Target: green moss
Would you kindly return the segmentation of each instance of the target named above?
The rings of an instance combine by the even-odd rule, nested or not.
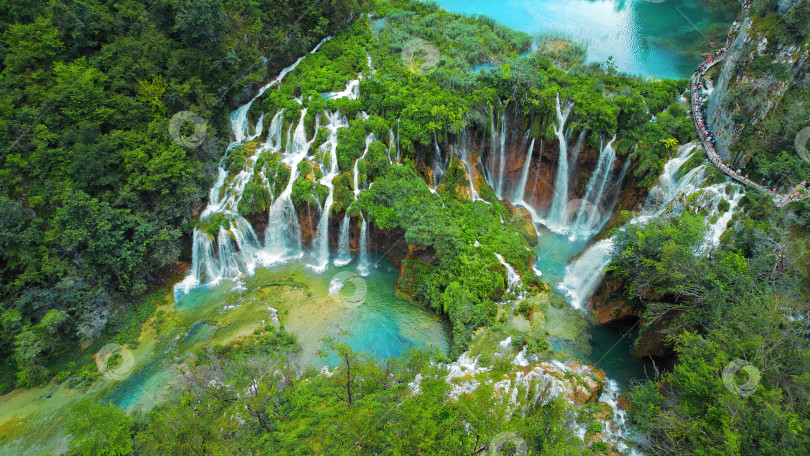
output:
[[[251,180],[245,186],[240,200],[238,206],[238,212],[244,216],[248,216],[258,214],[267,213],[272,201],[271,196],[267,188],[262,185],[258,185]]]
[[[291,174],[290,169],[282,162],[283,156],[279,153],[273,153],[266,151],[259,156],[254,167],[254,178],[256,185],[260,184],[259,177],[260,171],[263,171],[270,184],[273,195],[279,195],[288,184]]]
[[[222,213],[215,213],[209,217],[200,221],[198,226],[201,231],[212,237],[216,237],[221,226],[229,228],[232,221],[231,217]]]
[[[300,178],[294,182],[292,189],[292,200],[296,207],[302,207],[305,205],[315,205],[321,208],[328,194],[328,189],[324,186],[312,180]]]

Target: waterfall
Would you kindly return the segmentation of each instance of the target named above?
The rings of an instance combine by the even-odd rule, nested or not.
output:
[[[441,183],[443,176],[446,171],[446,165],[444,162],[438,143],[435,132],[434,133],[434,154],[432,167],[433,173],[433,190],[435,191]]]
[[[507,120],[505,110],[505,106],[501,119],[501,130],[498,137],[499,141],[499,165],[497,186],[496,193],[498,199],[503,199],[503,180],[505,165],[505,150],[506,128]]]
[[[507,292],[516,293],[518,289],[522,284],[522,281],[520,276],[514,268],[509,264],[505,260],[501,255],[496,252],[494,254],[499,261],[505,268],[507,272]]]
[[[213,243],[215,237],[198,227],[194,229],[192,237],[192,265],[186,277],[174,287],[175,296],[186,293],[200,284],[213,285],[227,279],[235,280],[245,275],[253,274],[257,262],[268,263],[268,253],[279,249],[300,251],[300,229],[290,197],[292,185],[296,176],[298,162],[304,158],[309,147],[304,130],[304,108],[295,135],[289,137],[284,163],[291,166],[291,178],[285,191],[275,199],[271,207],[266,236],[270,240],[263,249],[252,227],[237,211],[245,185],[254,177],[254,166],[260,154],[267,150],[281,150],[282,111],[277,112],[271,121],[267,141],[257,148],[253,156],[247,158],[242,170],[229,180],[229,171],[224,166],[225,158],[220,164],[216,181],[209,191],[209,201],[199,219],[204,222],[216,213],[225,216],[216,229],[216,250]],[[263,134],[265,114],[261,114],[251,134],[248,118],[248,113],[254,101],[272,86],[281,84],[282,79],[298,65],[306,56],[302,56],[259,90],[256,96],[230,114],[230,125],[234,140],[226,149],[226,154],[234,148]],[[330,37],[326,37],[310,53],[315,53]],[[298,235],[297,242],[285,239],[288,230],[290,239]],[[262,171],[260,176],[265,185],[269,184]]]
[[[359,168],[358,166],[359,160],[364,158],[368,152],[371,143],[376,139],[373,133],[369,133],[366,139],[364,154],[356,160],[355,160],[353,168],[353,184],[355,197],[359,196],[360,191],[359,178]]]
[[[344,215],[339,236],[338,256],[334,261],[335,266],[343,266],[351,262],[350,247],[349,238],[350,218],[348,215]]]
[[[349,80],[346,87],[343,91],[333,92],[329,92],[323,95],[325,99],[338,99],[343,98],[351,100],[356,100],[359,96],[359,79]]]
[[[359,243],[359,250],[360,250],[358,266],[358,274],[364,277],[369,274],[369,260],[368,256],[367,233],[367,223],[366,218],[362,217],[360,238]]]
[[[705,219],[708,227],[704,241],[700,248],[700,253],[706,253],[719,244],[720,238],[727,228],[736,208],[744,195],[744,191],[737,184],[733,184],[732,192],[730,196],[726,193],[726,183],[718,183],[703,189],[703,193],[694,201],[694,204],[708,209],[707,214]],[[722,201],[727,201],[730,208],[721,214],[719,207]],[[716,218],[714,222],[711,221]]]
[[[304,120],[308,109],[304,108],[301,112],[299,121],[292,135],[288,135],[288,146],[282,160],[284,164],[290,167],[290,178],[285,188],[270,206],[267,226],[265,234],[265,246],[261,254],[263,264],[272,264],[303,256],[301,243],[301,231],[296,212],[291,196],[293,185],[299,174],[298,166],[306,156],[312,141],[307,141]],[[316,131],[320,128],[319,123],[320,116],[316,116]]]
[[[566,267],[565,276],[558,287],[569,296],[572,307],[582,310],[584,302],[602,278],[602,272],[610,263],[613,251],[613,240],[612,238],[602,240],[592,245],[581,254],[577,260]]]
[[[331,115],[327,114],[328,122],[326,127],[329,134],[327,140],[318,148],[322,153],[321,169],[325,170],[319,182],[328,189],[328,193],[321,209],[316,237],[313,243],[316,263],[308,265],[317,272],[325,271],[329,263],[329,220],[334,197],[334,186],[332,182],[339,172],[338,161],[336,149],[337,145],[337,133],[339,129],[348,125],[346,121],[340,118],[340,114],[337,112]]]
[[[479,201],[483,201],[487,204],[491,204],[483,200],[478,193],[474,184],[472,166],[469,162],[469,155],[470,151],[467,142],[467,130],[463,130],[457,146],[451,146],[451,153],[454,155],[459,157],[467,170],[468,179],[468,183],[470,187],[470,198],[472,202]]]
[[[626,428],[625,411],[621,410],[618,405],[618,400],[621,390],[617,382],[611,379],[607,379],[600,397],[598,401],[609,405],[612,410],[613,416],[613,421],[616,425],[616,429],[612,429],[607,423],[603,423],[602,435],[605,440],[616,442],[617,449],[621,452],[627,451],[628,447],[624,440],[624,436],[626,432]],[[629,454],[636,454],[633,449]]]
[[[526,184],[527,186],[528,175],[530,168],[533,151],[535,142],[535,138],[532,138],[531,142],[528,149],[525,161],[521,178],[519,185],[515,192],[515,195],[513,199],[516,202],[520,202],[524,201],[525,192]]]
[[[396,140],[393,131],[393,129],[389,128],[389,145],[387,149],[389,164],[393,165],[392,152],[393,149],[394,156],[398,155],[397,154],[396,149]]]
[[[615,139],[615,134],[612,139],[600,149],[600,153],[597,165],[587,185],[585,194],[583,201],[575,215],[572,225],[573,236],[585,238],[592,236],[601,223],[597,218],[601,216],[604,218],[610,215],[607,211],[603,214],[599,211],[598,207],[603,207],[602,202],[603,194],[611,173],[616,157],[612,144]]]
[[[704,165],[696,167],[681,176],[682,166],[692,157],[696,145],[690,144],[681,148],[677,156],[667,162],[655,187],[651,189],[642,207],[642,217],[648,218],[661,215],[670,208],[670,204],[680,195],[694,193],[704,181]]]
[[[700,187],[705,179],[704,174],[705,164],[683,173],[681,169],[694,152],[695,144],[691,143],[682,147],[677,155],[665,164],[664,169],[655,186],[650,192],[642,208],[641,213],[633,217],[627,224],[646,224],[649,220],[662,216],[675,216],[681,213],[683,201],[688,196],[702,190],[706,190],[705,205],[712,205],[715,209],[725,194],[726,183],[702,189]],[[613,237],[592,244],[573,262],[567,266],[563,279],[558,287],[569,296],[572,306],[578,309],[583,309],[586,300],[600,282],[605,268],[610,264],[613,252]],[[732,207],[717,222],[717,231],[711,230],[707,239],[714,241],[725,229],[738,199],[736,191],[732,197]],[[711,218],[712,212],[706,218]]]
[[[218,270],[214,268],[215,260],[213,253],[213,244],[211,239],[208,234],[204,233],[198,229],[193,230],[192,259],[192,264],[186,277],[179,283],[175,287],[175,292],[187,293],[193,288],[203,282],[213,283],[217,283],[222,279],[219,275]]]
[[[397,121],[396,145],[396,156],[395,161],[399,163],[400,159],[400,118],[398,118]]]
[[[298,65],[307,55],[315,53],[324,43],[333,37],[329,36],[321,41],[307,54],[299,58],[292,64],[280,72],[278,76],[259,89],[258,93],[244,105],[232,112],[230,117],[231,131],[234,137],[234,141],[231,145],[243,143],[246,139],[250,140],[261,134],[261,117],[257,125],[256,131],[252,137],[248,138],[249,126],[247,116],[249,110],[255,100],[263,95],[266,90],[280,83],[283,78],[289,73],[295,69]]]
[[[568,194],[569,163],[568,165],[567,143],[568,139],[565,130],[565,123],[573,107],[572,103],[566,103],[565,109],[561,108],[559,94],[557,94],[556,105],[557,122],[553,127],[559,143],[558,167],[552,201],[546,220],[548,228],[556,232],[562,232],[565,228],[565,216]]]

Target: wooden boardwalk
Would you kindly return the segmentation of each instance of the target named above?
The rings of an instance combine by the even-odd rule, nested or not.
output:
[[[734,22],[727,37],[726,45],[699,65],[691,80],[690,100],[691,114],[700,141],[710,161],[719,169],[736,181],[746,186],[751,186],[771,195],[778,207],[782,207],[794,200],[802,199],[795,193],[790,194],[782,194],[755,182],[740,174],[723,161],[714,147],[714,139],[704,111],[701,96],[701,90],[703,86],[703,78],[709,69],[724,61],[726,51],[736,35],[748,10],[748,2],[743,2],[743,15]]]

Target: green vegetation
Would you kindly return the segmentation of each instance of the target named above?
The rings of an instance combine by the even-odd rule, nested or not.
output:
[[[676,350],[678,361],[673,370],[635,388],[631,395],[630,418],[645,437],[642,447],[652,454],[806,454],[810,449],[808,401],[810,397],[810,351],[807,347],[807,321],[795,317],[808,314],[807,298],[801,294],[799,284],[808,280],[807,271],[799,266],[801,251],[788,247],[791,225],[798,221],[791,214],[776,211],[769,196],[750,193],[744,200],[746,215],[736,217],[721,246],[709,255],[696,255],[704,238],[703,217],[687,213],[674,219],[653,221],[643,227],[631,225],[615,236],[618,253],[609,269],[625,283],[624,292],[633,305],[643,313],[644,328],[652,328],[663,333]],[[724,383],[721,372],[734,359],[747,360],[761,373],[761,381],[753,381],[750,396],[739,395]],[[726,381],[743,386],[748,380],[745,373]]]
[[[506,288],[506,273],[494,255],[496,251],[521,272],[527,285],[536,287],[541,283],[531,272],[532,253],[526,240],[520,233],[520,221],[510,224],[502,224],[499,216],[510,217],[507,209],[499,202],[492,205],[454,199],[452,193],[437,195],[431,193],[423,180],[418,176],[410,165],[390,167],[382,178],[376,180],[372,188],[360,194],[357,204],[375,225],[385,230],[402,231],[406,242],[423,250],[430,261],[425,266],[422,254],[416,258],[404,260],[407,273],[399,280],[398,287],[408,298],[426,303],[439,313],[447,316],[453,327],[454,343],[458,351],[465,346],[473,329],[487,325],[496,315],[495,301],[501,298]]]
[[[480,196],[495,204],[490,208],[464,200],[466,181],[457,162],[449,177],[456,185],[438,197],[430,195],[419,177],[432,161],[432,141],[446,142],[467,127],[487,131],[490,109],[518,112],[526,125],[533,121],[532,134],[551,140],[555,97],[575,102],[571,128],[592,130],[589,142],[597,145],[600,135],[618,134],[616,148],[622,156],[632,152],[635,179],[644,187],[653,182],[668,151],[661,139],[691,140],[689,121],[672,103],[685,83],[672,81],[649,82],[615,74],[610,65],[582,64],[582,49],[563,42],[526,56],[532,38],[484,19],[451,15],[430,4],[399,1],[372,4],[373,26],[361,11],[361,3],[349,0],[325,5],[208,0],[156,2],[148,8],[123,8],[115,2],[29,7],[17,0],[3,4],[0,95],[2,160],[0,199],[2,333],[0,344],[5,378],[25,365],[39,366],[20,376],[17,385],[36,385],[58,372],[49,367],[63,350],[97,339],[112,314],[122,311],[185,251],[181,235],[190,228],[214,176],[216,156],[228,134],[226,113],[253,88],[314,47],[325,35],[336,35],[251,106],[248,116],[254,123],[262,111],[268,120],[283,108],[282,145],[300,116],[299,96],[307,108],[303,122],[316,147],[325,140],[324,130],[315,131],[317,114],[338,110],[350,120],[349,128],[338,131],[337,157],[342,174],[335,178],[334,214],[367,212],[378,228],[402,230],[410,244],[426,252],[429,264],[409,260],[400,287],[414,300],[450,316],[460,348],[475,328],[489,324],[504,287],[504,272],[491,253],[497,251],[522,272],[528,287],[540,287],[529,268],[531,253],[523,236],[525,221],[498,222],[512,217],[483,184]],[[289,181],[290,171],[275,152],[262,153],[237,209],[245,217],[264,214]],[[192,110],[208,122],[206,142],[189,150],[170,140],[169,117],[181,110]],[[292,199],[302,213],[324,203],[327,189],[316,181],[323,171],[306,163],[293,187]],[[436,47],[440,55],[434,70],[421,75],[407,70],[400,51],[415,41]],[[259,146],[254,142],[229,150],[223,164],[232,180]],[[369,132],[375,134],[364,159],[357,163],[363,188],[374,182],[373,191],[355,207],[349,170],[365,151]],[[370,76],[369,55],[376,73],[360,82],[360,100],[326,99],[320,94],[342,89],[360,73]],[[412,163],[392,172],[388,157],[392,129],[398,133],[401,158]],[[210,237],[231,223],[226,216],[212,216],[197,225]],[[390,188],[401,183],[417,193],[419,207],[404,209],[405,195]],[[471,66],[489,61],[501,66],[473,72]],[[552,65],[555,60],[565,64],[567,71]]]
[[[233,344],[203,351],[188,361],[183,379],[175,386],[168,400],[145,415],[128,416],[111,406],[81,403],[71,415],[67,427],[69,431],[82,432],[82,438],[70,440],[73,454],[158,454],[162,455],[271,453],[281,455],[325,454],[344,455],[409,454],[453,455],[482,453],[490,450],[494,437],[503,432],[512,432],[526,443],[528,455],[600,454],[584,445],[567,426],[571,411],[564,400],[554,400],[544,406],[539,403],[528,404],[524,413],[515,413],[507,420],[506,402],[492,402],[492,385],[480,385],[475,392],[449,400],[446,394],[451,387],[434,363],[437,354],[415,351],[404,358],[374,360],[353,351],[338,340],[328,341],[328,351],[338,355],[342,362],[326,375],[311,371],[301,372],[295,363],[295,336],[270,325],[266,330]],[[421,379],[418,394],[409,386],[418,375]]]
[[[336,33],[361,12],[361,3],[353,0],[322,3],[306,0],[293,7],[285,2],[225,0],[161,0],[145,3],[110,1],[36,3],[24,0],[9,0],[0,5],[0,271],[0,355],[3,373],[19,371],[17,386],[34,386],[59,372],[47,367],[66,349],[97,339],[114,312],[133,308],[132,304],[181,254],[181,239],[195,204],[202,200],[213,179],[217,152],[228,135],[227,113],[245,92],[310,50],[323,37]],[[168,127],[171,116],[184,109],[195,112],[208,123],[206,143],[201,147],[186,149],[171,140]],[[256,193],[242,209],[250,213],[266,206],[266,195]],[[5,382],[0,392],[15,385]],[[234,160],[231,171],[242,166]]]

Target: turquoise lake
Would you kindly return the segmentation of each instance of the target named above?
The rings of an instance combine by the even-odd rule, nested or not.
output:
[[[717,47],[708,40],[711,30],[726,30],[734,20],[733,13],[712,11],[702,3],[691,0],[598,0],[437,0],[437,4],[450,12],[469,15],[483,15],[511,28],[532,34],[567,38],[587,45],[587,62],[603,62],[612,56],[618,70],[626,73],[659,78],[682,78],[691,75],[701,60],[701,53],[713,51]]]

